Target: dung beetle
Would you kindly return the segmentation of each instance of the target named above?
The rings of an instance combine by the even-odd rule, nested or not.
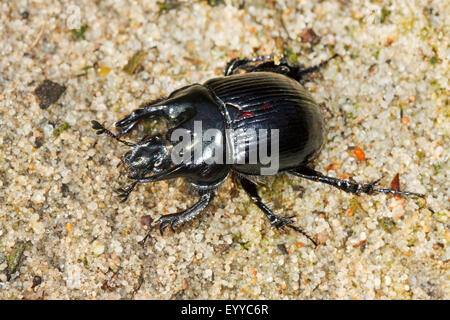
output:
[[[115,134],[96,121],[92,121],[93,128],[100,134],[104,133],[132,148],[120,160],[128,170],[128,177],[134,180],[130,187],[118,189],[120,196],[124,202],[137,184],[183,177],[200,193],[200,200],[191,207],[181,212],[163,215],[151,226],[142,243],[146,240],[152,230],[158,226],[161,234],[167,226],[173,230],[199,215],[214,198],[214,191],[232,172],[253,202],[266,216],[275,228],[289,227],[304,235],[316,245],[315,241],[301,229],[293,225],[292,217],[277,216],[261,201],[254,176],[275,174],[285,172],[307,179],[328,184],[344,191],[358,195],[378,192],[423,197],[423,194],[375,187],[378,181],[362,184],[327,176],[313,169],[313,162],[317,157],[324,143],[325,124],[319,107],[303,85],[309,74],[326,65],[335,55],[318,65],[307,68],[289,63],[284,57],[277,62],[270,56],[261,56],[250,59],[235,58],[227,64],[224,76],[211,79],[202,84],[192,84],[176,90],[166,97],[146,103],[116,123],[119,133]],[[130,132],[140,120],[149,119],[161,116],[167,120],[169,128],[167,132],[145,137],[134,143],[121,139],[122,135]],[[274,156],[270,165],[261,149]],[[184,144],[182,149],[174,141],[174,133]],[[217,134],[211,136],[211,129]]]

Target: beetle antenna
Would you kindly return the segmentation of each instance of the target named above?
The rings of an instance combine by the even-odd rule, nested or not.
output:
[[[104,133],[118,141],[128,146],[132,147],[136,146],[136,144],[120,139],[119,136],[118,136],[109,130],[107,129],[101,124],[97,121],[96,120],[92,120],[91,122],[92,124],[92,128],[98,132],[95,132],[99,135]]]

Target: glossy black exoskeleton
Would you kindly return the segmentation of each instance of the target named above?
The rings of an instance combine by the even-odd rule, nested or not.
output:
[[[312,162],[317,156],[324,143],[325,125],[319,108],[303,85],[307,75],[325,65],[331,58],[314,67],[308,68],[292,65],[283,59],[277,65],[268,55],[251,59],[235,59],[228,63],[224,77],[214,78],[202,84],[193,84],[175,91],[166,97],[147,103],[116,123],[116,127],[121,131],[117,136],[96,121],[91,121],[98,134],[104,133],[133,148],[122,157],[122,163],[129,169],[129,177],[135,181],[127,188],[119,190],[124,202],[137,183],[143,183],[183,177],[200,193],[200,200],[190,208],[182,212],[165,215],[154,223],[144,241],[154,227],[159,226],[161,233],[168,226],[173,230],[196,217],[213,199],[215,190],[226,178],[233,171],[253,203],[259,207],[276,228],[287,226],[303,234],[315,243],[310,237],[299,228],[293,225],[292,217],[278,217],[262,202],[257,190],[257,186],[251,176],[264,174],[262,170],[268,168],[268,164],[258,157],[249,162],[250,150],[258,149],[263,144],[272,146],[273,136],[257,136],[253,139],[246,135],[247,131],[262,129],[269,131],[277,129],[277,151],[277,162],[278,166],[273,174],[287,172],[306,179],[326,183],[347,192],[355,194],[380,192],[406,195],[423,196],[419,194],[375,187],[378,181],[362,184],[326,176],[312,169]],[[169,129],[166,133],[145,137],[135,143],[124,141],[119,137],[131,131],[139,121],[155,117],[163,117],[168,121]],[[178,129],[183,129],[191,138],[188,150],[201,146],[201,152],[194,158],[188,157],[181,161],[174,162],[175,145],[170,136]],[[222,139],[204,139],[195,134],[197,123],[201,123],[200,136],[205,134],[208,129],[214,129],[222,134]],[[223,162],[214,161],[215,152],[221,152]],[[234,136],[228,133],[235,132]]]

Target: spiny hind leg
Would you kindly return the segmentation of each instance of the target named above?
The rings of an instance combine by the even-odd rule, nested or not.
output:
[[[390,189],[380,188],[376,188],[377,183],[382,179],[379,179],[369,183],[360,184],[352,181],[338,179],[333,177],[326,176],[319,172],[307,167],[300,167],[293,170],[289,171],[290,173],[303,178],[314,181],[325,183],[349,193],[357,195],[364,193],[368,194],[379,193],[386,193],[421,197],[425,196],[422,194],[406,191],[402,191]]]
[[[254,182],[242,176],[237,176],[243,188],[249,196],[251,201],[264,213],[272,225],[278,229],[286,226],[302,234],[306,237],[317,247],[317,244],[308,234],[298,227],[292,225],[293,222],[292,217],[281,217],[274,214],[262,201],[258,193],[257,186]]]

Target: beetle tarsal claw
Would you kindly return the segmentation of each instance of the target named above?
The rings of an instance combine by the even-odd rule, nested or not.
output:
[[[142,240],[138,242],[142,247],[144,247],[146,240],[150,237],[151,233],[155,227],[156,226],[152,226],[152,228],[151,226],[147,233]]]
[[[118,193],[118,197],[123,199],[121,201],[121,203],[125,202],[128,198],[130,193],[131,193],[138,182],[136,181],[129,186],[130,187],[124,188],[118,188],[114,190]]]
[[[275,218],[271,223],[275,228],[279,229],[285,226],[289,225],[293,223],[293,221],[291,218],[295,217],[293,216],[289,216],[291,217],[275,217]]]
[[[374,188],[383,178],[383,176],[378,179],[366,184],[362,186],[362,192],[370,195],[371,194],[377,190],[378,189]]]
[[[162,236],[165,228],[167,225],[167,223],[161,223],[159,226],[160,235]]]
[[[179,226],[180,224],[179,218],[174,214],[170,214],[163,216],[156,221],[152,228],[153,228],[159,225],[160,234],[163,235],[164,230],[168,227],[173,231],[171,232],[175,232],[175,227]]]
[[[97,121],[95,120],[91,120],[92,128],[98,131],[95,133],[99,135],[104,133],[116,140],[128,146],[132,147],[136,146],[136,144],[120,139],[120,137],[122,134],[117,135],[112,132],[104,127],[104,126]]]
[[[294,222],[292,219],[294,216],[290,216],[288,217],[276,217],[276,218],[272,223],[272,225],[279,229],[283,227],[288,227],[300,233],[310,240],[316,247],[317,245],[317,244],[315,240],[311,238],[308,234],[298,227],[297,227],[291,224]]]
[[[300,233],[310,240],[315,246],[316,248],[317,246],[317,242],[305,232],[301,229],[297,227],[290,224],[286,226]]]

